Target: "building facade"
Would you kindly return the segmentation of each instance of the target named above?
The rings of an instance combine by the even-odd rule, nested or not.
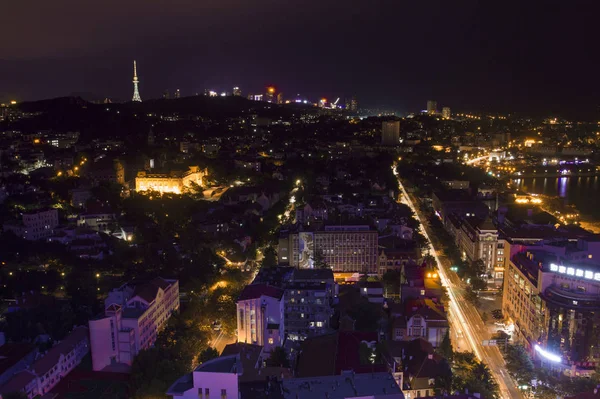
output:
[[[239,376],[244,372],[239,354],[229,356],[222,356],[208,361],[198,366],[193,372],[178,379],[169,389],[166,394],[172,398],[193,399],[239,399]]]
[[[237,338],[238,342],[258,345],[263,346],[266,355],[270,354],[274,348],[282,345],[284,340],[285,323],[284,310],[284,290],[276,287],[264,284],[253,284],[245,287],[237,301],[236,305],[237,313]]]
[[[171,193],[180,194],[193,183],[197,184],[199,186],[203,186],[203,178],[208,174],[206,169],[202,170],[197,166],[192,166],[185,172],[172,171],[169,173],[148,173],[145,171],[139,171],[135,179],[136,189],[137,192],[150,190],[162,193]]]
[[[37,397],[43,396],[49,392],[67,375],[78,365],[89,351],[89,347],[88,328],[81,326],[75,328],[65,339],[49,349],[47,353],[32,364],[31,368],[22,371],[16,374],[5,384],[0,389],[0,394],[5,394],[17,392],[22,393],[30,399]]]
[[[428,100],[427,103],[427,113],[430,115],[435,115],[437,112],[437,101],[432,100]]]
[[[596,331],[600,321],[600,264],[597,259],[599,242],[585,242],[580,240],[576,243],[544,244],[533,246],[511,245],[511,252],[506,268],[502,307],[504,314],[514,323],[515,338],[526,346],[534,356],[544,364],[561,369],[569,369],[584,373],[593,368],[600,362],[600,336]]]
[[[421,338],[427,341],[435,348],[440,345],[448,330],[449,326],[446,313],[441,305],[433,302],[430,298],[423,300],[412,300],[407,302],[405,314],[395,318],[392,325],[392,340],[397,341],[410,341],[416,339]]]
[[[8,223],[4,225],[4,231],[11,231],[18,236],[28,240],[36,240],[48,238],[54,234],[54,229],[59,226],[58,211],[55,209],[47,209],[24,213],[23,214],[20,223]]]
[[[178,280],[168,280],[160,278],[156,278],[148,282],[140,284],[126,284],[110,292],[105,302],[105,310],[103,314],[89,321],[93,370],[98,371],[105,369],[110,370],[112,366],[122,365],[131,366],[134,358],[140,350],[148,348],[154,344],[158,334],[165,326],[172,313],[179,310],[179,285]]]
[[[460,228],[457,229],[455,238],[464,260],[473,262],[481,260],[484,264],[488,277],[488,281],[493,282],[502,283],[504,271],[504,260],[502,255],[498,255],[498,249],[499,243],[498,234],[498,230],[488,216],[485,220],[473,217],[469,217],[460,219]]]
[[[313,268],[315,256],[322,257],[323,261],[335,272],[354,272],[376,274],[378,270],[378,231],[370,230],[369,226],[326,226],[324,231],[291,233],[286,237],[282,237],[279,241],[278,255],[280,264],[303,268]]]

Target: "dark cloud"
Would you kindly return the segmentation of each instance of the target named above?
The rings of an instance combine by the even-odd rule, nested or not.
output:
[[[288,94],[303,93],[314,97],[356,93],[364,104],[377,104],[404,109],[418,109],[429,97],[454,108],[517,110],[548,113],[578,110],[595,113],[599,100],[597,37],[592,28],[599,6],[591,2],[488,2],[471,0],[414,2],[395,0],[325,0],[284,1],[202,0],[108,0],[101,2],[66,0],[24,0],[3,4],[0,16],[0,97],[36,98],[63,95],[73,92],[90,92],[125,99],[131,95],[131,61],[138,58],[142,97],[156,97],[165,89],[180,88],[185,95],[200,92],[206,87],[225,89],[237,84],[247,91],[260,90],[266,83],[274,83]]]

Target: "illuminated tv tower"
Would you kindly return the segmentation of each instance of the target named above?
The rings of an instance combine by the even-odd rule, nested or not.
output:
[[[132,101],[135,102],[140,102],[142,101],[139,93],[138,87],[139,81],[137,75],[137,70],[136,63],[135,59],[133,63],[134,69],[134,74],[133,79],[134,91]]]

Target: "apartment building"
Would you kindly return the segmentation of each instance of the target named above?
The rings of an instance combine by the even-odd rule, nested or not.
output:
[[[264,284],[253,284],[245,287],[237,301],[236,305],[237,311],[237,320],[238,342],[259,345],[264,347],[265,354],[268,356],[274,348],[283,344],[285,327],[284,318],[284,290],[276,287]]]
[[[284,237],[280,238],[278,253],[280,264],[303,268],[313,268],[315,256],[322,256],[327,265],[335,272],[354,272],[374,274],[378,273],[378,232],[366,226],[326,226],[323,230],[311,232],[299,232],[291,233]]]
[[[514,244],[510,246],[510,257],[506,268],[502,307],[505,315],[514,323],[516,339],[522,343],[544,364],[561,369],[572,369],[582,373],[600,361],[600,341],[594,327],[600,322],[600,241],[596,238],[572,242],[566,241],[533,245]]]
[[[140,350],[148,348],[154,344],[158,334],[165,326],[172,313],[179,310],[179,285],[178,280],[168,280],[159,277],[147,282],[131,282],[111,291],[105,301],[105,312],[89,322],[93,369],[97,371],[101,370],[110,371],[125,369],[132,364],[134,358]]]
[[[88,328],[81,326],[74,329],[65,339],[49,349],[47,353],[32,364],[30,368],[19,372],[0,388],[0,394],[5,394],[17,392],[22,393],[30,399],[44,395],[51,391],[54,387],[80,363],[85,355],[89,352],[89,347]]]
[[[13,223],[8,223],[3,226],[5,231],[11,231],[18,236],[28,240],[36,240],[48,238],[53,235],[55,228],[59,226],[58,211],[55,209],[43,209],[35,211],[24,213],[23,212],[21,220]]]
[[[285,334],[290,341],[301,341],[307,338],[332,332],[330,325],[330,320],[334,312],[332,305],[335,301],[338,293],[338,286],[335,282],[333,272],[329,269],[301,269],[289,267],[278,267],[274,268],[264,268],[260,270],[252,284],[266,284],[280,288],[284,290],[284,312]]]

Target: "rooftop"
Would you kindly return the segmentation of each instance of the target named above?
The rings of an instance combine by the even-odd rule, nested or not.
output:
[[[0,394],[6,394],[16,392],[24,389],[30,382],[36,378],[34,374],[28,370],[24,370],[14,375],[6,384],[0,387]]]
[[[0,347],[0,375],[2,374],[17,363],[23,358],[34,350],[34,346],[28,343],[6,343]]]
[[[310,399],[317,398],[342,399],[352,397],[383,397],[388,398],[403,399],[404,396],[390,373],[386,372],[377,372],[365,374],[343,373],[342,375],[317,377],[284,379],[282,382],[283,388],[283,395],[285,399]]]
[[[148,303],[150,303],[155,300],[158,293],[158,289],[166,290],[172,283],[160,277],[157,277],[146,283],[140,284],[135,286],[133,297],[138,296]]]
[[[196,367],[194,372],[215,373],[236,373],[241,372],[241,366],[239,363],[239,355],[233,354],[234,355],[223,356],[210,360]]]
[[[334,333],[306,339],[302,344],[296,372],[299,377],[309,377],[333,375],[338,375],[343,371],[348,370],[352,370],[357,373],[368,373],[386,371],[384,364],[362,364],[360,358],[360,345],[363,341],[369,343],[378,342],[377,332],[339,331]]]
[[[297,268],[293,270],[292,278],[295,280],[316,280],[320,281],[333,280],[334,278],[332,269],[299,269]]]
[[[58,363],[61,355],[66,355],[75,349],[75,348],[79,343],[88,338],[88,328],[83,326],[75,328],[64,340],[54,346],[40,359],[33,364],[31,369],[38,375],[43,375]]]
[[[246,286],[240,295],[238,301],[248,300],[253,299],[257,299],[264,295],[264,296],[268,296],[279,300],[283,297],[284,291],[279,288],[265,284],[255,284]]]

